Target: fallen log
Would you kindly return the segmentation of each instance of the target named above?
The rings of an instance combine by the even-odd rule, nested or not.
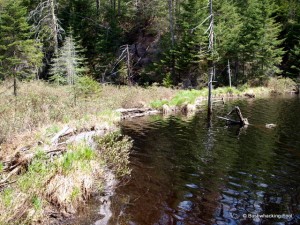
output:
[[[224,117],[222,117],[218,116],[219,119],[223,119],[224,120],[228,123],[233,124],[240,124],[240,121],[238,121]]]
[[[121,119],[125,119],[130,118],[140,117],[148,115],[152,115],[159,114],[160,112],[160,111],[149,108],[132,108],[128,109],[120,108],[115,111],[121,113]]]
[[[231,114],[236,113],[237,117],[238,115],[239,121],[237,121],[227,117],[218,117],[218,118],[226,120],[226,122],[232,125],[233,125],[237,124],[241,126],[245,126],[249,125],[248,119],[243,117],[243,116],[239,107],[238,106],[234,106],[236,107],[230,111],[226,116],[230,116]]]
[[[71,128],[68,126],[65,127],[60,131],[51,139],[51,143],[53,144],[57,144],[59,142],[60,138],[61,138],[74,132],[75,130]]]
[[[93,130],[95,131],[82,132],[75,134],[75,129],[66,126],[60,131],[56,134],[54,136],[51,140],[51,145],[43,145],[43,150],[49,159],[50,159],[54,156],[60,155],[66,152],[68,144],[77,143],[77,142],[86,141],[89,145],[93,145],[93,136],[103,136],[109,132],[113,131],[116,128],[111,128],[109,129],[105,128],[99,129]],[[38,144],[34,144],[32,145],[28,145],[24,147],[19,149],[15,155],[4,161],[0,161],[3,165],[2,174],[2,180],[0,180],[0,187],[4,187],[12,183],[12,181],[9,181],[11,177],[20,173],[24,169],[26,170],[34,158],[36,153],[32,150],[34,146],[40,145]],[[64,140],[61,139],[64,137]]]

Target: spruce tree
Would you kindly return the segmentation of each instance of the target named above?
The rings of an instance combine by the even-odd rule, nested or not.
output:
[[[176,61],[177,61],[176,66],[177,73],[179,74],[178,79],[178,83],[183,79],[188,78],[188,80],[193,80],[197,78],[201,74],[200,59],[206,57],[207,47],[207,40],[205,32],[207,28],[207,23],[204,22],[207,15],[205,10],[203,10],[207,3],[206,1],[189,0],[186,2],[182,3],[181,13],[178,20],[178,33],[179,39],[175,49]]]
[[[244,82],[245,81],[250,78],[259,77],[264,77],[273,75],[279,72],[277,68],[282,59],[283,50],[279,47],[282,42],[279,37],[281,29],[273,17],[276,9],[272,0],[249,0],[245,8],[241,8],[243,24],[239,41],[239,57]]]
[[[12,77],[14,85],[14,95],[17,95],[17,78],[27,78],[37,72],[37,68],[41,65],[42,55],[40,49],[40,45],[33,39],[31,39],[32,34],[30,31],[30,26],[27,21],[27,13],[26,8],[22,6],[20,0],[9,0],[5,2],[0,2],[0,64],[0,74],[3,78],[7,78]]]
[[[176,38],[174,42],[174,46],[166,45],[165,53],[158,66],[161,70],[159,72],[164,74],[165,76],[164,80],[172,78],[172,84],[177,84],[186,80],[187,82],[186,86],[191,85],[190,81],[195,81],[198,77],[203,75],[203,70],[201,70],[200,59],[205,60],[207,49],[207,40],[205,32],[207,26],[205,19],[207,15],[205,10],[203,10],[207,4],[207,0],[188,0],[188,1],[181,3],[180,13],[177,17],[175,34]],[[166,34],[167,36],[166,40],[171,43],[169,34]]]
[[[229,0],[216,1],[214,6],[215,10],[215,33],[216,45],[215,43],[216,51],[216,60],[217,62],[216,67],[217,79],[219,83],[224,81],[227,85],[228,79],[227,81],[228,76],[226,68],[228,67],[228,62],[234,65],[238,59],[238,54],[239,38],[241,34],[242,22],[240,14],[238,12],[238,8],[235,3]],[[233,67],[234,74],[238,73],[237,72],[234,66]]]
[[[295,45],[293,49],[290,50],[289,54],[288,63],[289,67],[287,69],[287,75],[292,78],[294,79],[298,79],[299,82],[300,78],[300,41]]]
[[[283,57],[283,61],[280,67],[284,76],[289,76],[295,78],[296,74],[295,67],[298,67],[299,64],[297,58],[297,50],[299,46],[300,20],[300,4],[299,0],[275,0],[278,7],[278,11],[276,13],[276,19],[282,26],[281,37],[285,39],[281,45],[284,48],[285,52]]]
[[[51,66],[50,73],[51,77],[49,78],[58,84],[63,84],[74,85],[79,76],[83,75],[88,69],[85,64],[86,59],[82,56],[83,50],[75,41],[72,35],[68,35],[65,39],[63,46],[59,49],[58,56],[54,58]]]

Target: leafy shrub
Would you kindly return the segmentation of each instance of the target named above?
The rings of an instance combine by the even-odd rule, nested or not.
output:
[[[92,78],[88,76],[81,76],[83,77],[78,77],[77,81],[75,85],[75,91],[77,95],[82,96],[86,98],[90,95],[93,94],[99,93],[100,92],[100,88],[99,83]]]
[[[168,88],[172,86],[172,78],[170,72],[168,72],[165,77],[164,79],[163,77],[163,86]]]
[[[267,82],[267,87],[269,88],[274,92],[281,93],[283,93],[294,90],[296,86],[296,84],[292,79],[288,78],[270,78]]]

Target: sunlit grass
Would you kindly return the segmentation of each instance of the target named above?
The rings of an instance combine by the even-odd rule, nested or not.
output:
[[[80,129],[85,128],[94,127],[103,122],[110,126],[117,123],[120,119],[120,114],[114,110],[119,108],[150,107],[150,102],[156,99],[169,99],[173,97],[177,91],[168,88],[160,87],[147,87],[147,88],[132,86],[112,86],[114,85],[102,86],[99,84],[101,91],[87,96],[77,96],[76,105],[74,102],[74,96],[70,91],[70,87],[66,86],[56,86],[40,81],[18,83],[18,96],[14,98],[11,88],[11,83],[6,82],[0,85],[0,91],[1,95],[0,102],[0,144],[6,142],[11,142],[14,146],[8,148],[4,148],[5,152],[1,151],[0,156],[3,154],[12,154],[7,152],[10,148],[14,148],[18,145],[20,141],[24,142],[26,138],[22,137],[18,138],[17,135],[30,135],[36,137],[41,137],[50,136],[61,129],[66,123]],[[35,133],[40,133],[37,135],[31,135]]]
[[[0,224],[8,224],[9,220],[17,224],[25,222],[31,224],[41,220],[47,223],[47,218],[44,213],[50,207],[54,207],[59,211],[74,213],[80,205],[86,201],[92,192],[96,192],[103,191],[104,186],[105,168],[111,168],[119,178],[130,173],[129,164],[129,150],[132,146],[132,142],[126,137],[121,136],[119,132],[115,132],[103,137],[97,139],[98,149],[93,149],[84,142],[67,146],[67,152],[57,157],[51,158],[42,150],[38,148],[35,149],[35,155],[33,159],[26,169],[20,175],[13,177],[16,181],[13,185],[6,188],[0,192]],[[16,214],[23,214],[23,217],[15,217]]]

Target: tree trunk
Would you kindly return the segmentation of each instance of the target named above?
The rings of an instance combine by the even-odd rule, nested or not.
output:
[[[14,97],[15,96],[17,96],[17,80],[16,75],[14,75],[13,82]]]
[[[214,72],[214,65],[211,66],[210,76],[209,74],[208,90],[208,115],[211,115],[212,113],[212,93],[213,85],[212,87]]]
[[[126,48],[127,54],[127,80],[130,85],[131,85],[131,77],[130,79],[131,75],[131,71],[130,60],[130,56],[129,45],[126,46],[127,50]]]
[[[173,6],[173,0],[168,0],[169,15],[170,29],[171,40],[172,48],[173,48],[175,43],[174,32],[174,21]]]
[[[212,0],[210,0],[210,23],[209,28],[210,26],[209,40],[209,44],[208,48],[211,54],[210,65],[211,66],[210,71],[208,86],[208,118],[211,118],[212,112],[212,91],[213,87],[212,85],[213,79],[215,76],[214,72],[215,74],[214,56],[214,23],[213,8],[213,4]]]
[[[96,0],[96,7],[97,15],[101,14],[100,13],[100,0]]]
[[[120,17],[121,13],[121,0],[118,0],[118,14]]]
[[[53,33],[54,49],[54,54],[57,55],[58,51],[58,22],[55,12],[55,5],[54,0],[50,0],[51,15],[52,19],[52,29]]]
[[[173,0],[168,0],[169,16],[170,29],[171,45],[172,50],[174,50],[175,41],[174,32],[174,15],[173,4]],[[175,78],[175,57],[173,51],[171,54],[171,75],[174,80]]]
[[[228,73],[229,83],[229,87],[231,87],[231,74],[230,63],[228,59]]]

